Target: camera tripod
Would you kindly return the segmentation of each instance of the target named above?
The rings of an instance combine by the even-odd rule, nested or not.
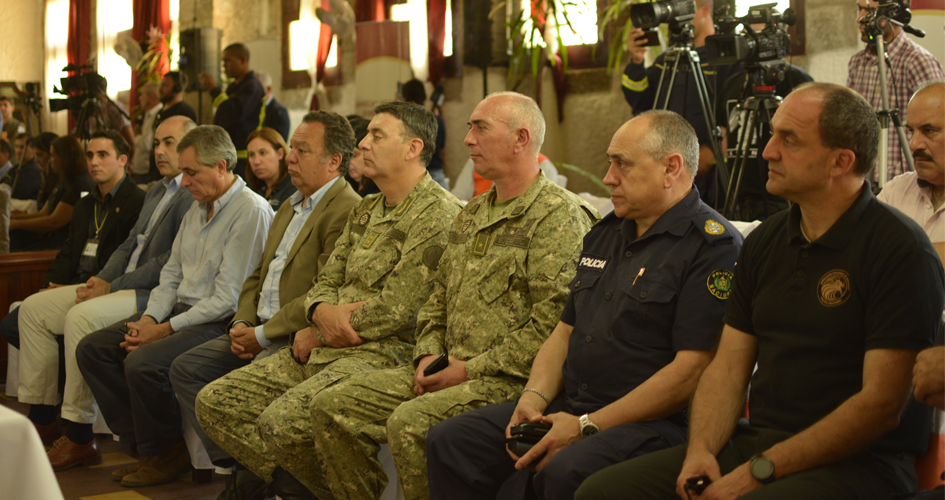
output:
[[[739,128],[737,145],[735,151],[728,185],[733,187],[727,191],[722,215],[731,220],[735,217],[736,205],[742,185],[743,176],[747,168],[753,166],[759,174],[767,171],[767,162],[762,157],[762,148],[770,131],[771,117],[780,104],[781,98],[776,95],[774,84],[764,85],[763,76],[756,71],[746,75],[746,83],[752,86],[752,95],[740,101],[734,111],[741,118],[744,114],[744,121]],[[770,216],[768,209],[767,191],[762,188],[763,217]],[[752,156],[752,145],[756,146]],[[745,218],[746,214],[736,214]]]
[[[882,6],[868,18],[863,18],[864,30],[874,45],[874,51],[877,58],[877,67],[880,85],[880,91],[882,108],[876,114],[880,123],[879,158],[878,167],[877,184],[881,189],[886,181],[888,173],[888,133],[891,120],[899,139],[899,149],[906,162],[909,171],[914,171],[914,162],[911,152],[908,148],[908,144],[899,115],[898,110],[889,108],[889,92],[887,84],[886,68],[892,69],[891,63],[885,49],[884,34],[890,23],[897,24],[905,30],[923,38],[925,33],[905,24],[898,22],[891,18],[890,14],[895,15],[895,10],[889,12],[889,6],[895,5],[887,3]]]
[[[673,43],[664,54],[664,63],[654,98],[654,105],[658,106],[664,81],[668,72],[670,76],[666,94],[661,109],[668,109],[669,103],[673,93],[676,74],[687,72],[692,73],[695,82],[706,127],[709,132],[711,146],[716,162],[715,174],[719,185],[724,192],[728,191],[729,174],[721,146],[722,133],[716,122],[704,74],[701,69],[700,58],[692,44],[693,36],[693,27],[690,21],[679,25],[675,23],[670,23],[670,39]],[[718,206],[718,189],[714,205]]]

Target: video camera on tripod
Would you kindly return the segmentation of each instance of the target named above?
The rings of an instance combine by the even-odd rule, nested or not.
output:
[[[68,110],[77,115],[80,114],[87,100],[94,98],[97,93],[105,91],[105,78],[94,71],[90,65],[75,66],[71,64],[62,69],[66,72],[74,72],[75,74],[60,79],[61,88],[54,87],[54,92],[68,97],[66,98],[49,99],[50,112],[57,112],[63,110]]]
[[[784,26],[793,26],[798,19],[794,10],[789,8],[782,15],[776,8],[776,2],[750,7],[747,15],[737,19],[731,14],[731,5],[726,5],[714,13],[714,20],[721,34],[706,36],[707,55],[709,64],[718,65],[727,65],[742,62],[748,67],[765,62],[783,59],[791,53],[791,39]],[[740,25],[745,27],[745,34],[738,34],[734,32]],[[754,29],[752,25],[764,24],[764,28],[759,32]]]
[[[648,36],[652,32],[655,36],[655,28],[661,24],[666,23],[670,33],[670,44],[691,42],[693,28],[691,22],[694,18],[696,12],[694,0],[661,0],[647,3],[637,3],[630,6],[629,13],[632,23],[636,27],[642,29]]]
[[[858,21],[864,26],[864,31],[871,41],[877,37],[881,38],[888,27],[890,23],[900,26],[904,31],[918,37],[924,37],[926,33],[922,30],[908,25],[911,21],[912,15],[909,9],[901,5],[895,0],[879,0],[879,5]]]

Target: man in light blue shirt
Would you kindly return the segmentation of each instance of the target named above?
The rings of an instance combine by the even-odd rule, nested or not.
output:
[[[222,468],[234,465],[233,459],[202,432],[193,409],[197,394],[207,384],[232,371],[283,347],[291,334],[309,327],[304,306],[305,295],[333,250],[350,211],[361,199],[344,178],[355,146],[355,136],[347,119],[335,113],[314,112],[306,115],[290,141],[292,147],[286,159],[292,182],[298,190],[278,211],[271,227],[264,252],[255,271],[243,284],[238,311],[229,326],[228,333],[197,347],[178,357],[171,367],[171,381],[185,414],[201,438],[213,463]]]
[[[195,128],[185,135],[177,146],[182,177],[181,187],[186,187],[196,201],[186,214],[173,244],[170,257],[160,273],[160,284],[152,290],[145,311],[85,337],[75,349],[78,365],[101,408],[108,425],[123,440],[135,443],[143,458],[139,463],[114,472],[113,477],[129,488],[171,482],[190,468],[190,458],[182,437],[180,409],[168,379],[170,365],[178,355],[223,333],[235,310],[239,289],[261,255],[273,214],[267,202],[249,189],[233,172],[236,161],[236,151],[230,138],[221,127],[208,125]]]

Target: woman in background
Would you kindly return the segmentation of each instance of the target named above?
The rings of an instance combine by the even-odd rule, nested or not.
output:
[[[282,136],[276,130],[266,127],[254,131],[248,136],[247,145],[247,168],[245,174],[248,186],[268,201],[274,211],[278,210],[280,204],[297,191],[288,175],[286,157],[288,148]]]
[[[38,212],[31,214],[19,214],[11,216],[10,227],[11,251],[30,251],[59,249],[68,235],[68,227],[75,203],[86,193],[91,191],[95,185],[87,171],[87,162],[82,145],[73,136],[64,136],[53,140],[50,149],[50,175],[58,177],[59,183],[52,188],[42,208]]]
[[[367,134],[370,121],[358,115],[349,115],[347,118],[354,131],[356,139],[356,143],[350,163],[348,172],[345,177],[359,195],[363,197],[372,194],[380,192],[379,188],[375,185],[373,181],[363,175],[364,164],[363,157],[363,151],[358,146]]]

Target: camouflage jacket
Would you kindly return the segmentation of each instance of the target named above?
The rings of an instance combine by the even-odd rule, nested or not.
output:
[[[446,353],[466,362],[467,375],[472,379],[488,376],[500,376],[527,379],[535,355],[558,321],[568,295],[568,285],[575,273],[583,237],[600,217],[596,210],[581,199],[551,182],[542,174],[528,189],[494,218],[490,218],[490,208],[496,197],[495,188],[473,199],[456,218],[449,233],[449,243],[442,257],[433,293],[418,315],[418,337],[414,357],[415,364],[422,356]]]
[[[350,318],[352,327],[366,341],[362,345],[341,349],[327,347],[313,349],[309,363],[327,363],[346,356],[366,351],[387,356],[398,364],[408,363],[415,339],[417,310],[429,297],[438,263],[446,245],[449,226],[462,207],[457,198],[443,190],[427,173],[404,200],[385,215],[385,197],[381,194],[366,197],[350,213],[335,248],[306,297],[305,305],[310,323],[313,307],[322,302],[337,305],[366,301]]]

